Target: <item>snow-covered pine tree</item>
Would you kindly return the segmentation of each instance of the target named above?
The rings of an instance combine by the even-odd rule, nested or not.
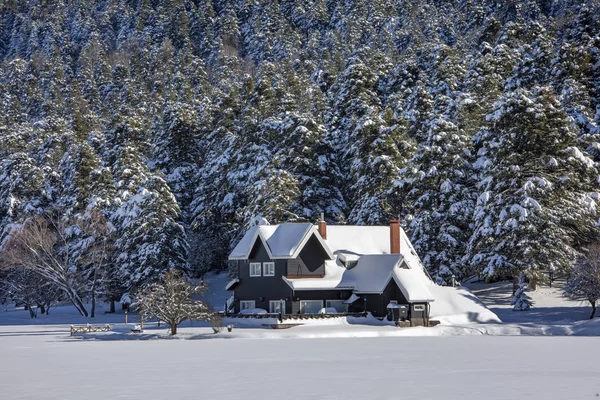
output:
[[[511,300],[511,304],[513,305],[513,311],[526,311],[530,310],[533,303],[531,298],[526,292],[528,287],[524,273],[520,273],[518,280],[518,287],[513,296]]]
[[[551,89],[542,87],[532,92],[524,89],[509,91],[494,105],[494,112],[488,116],[490,127],[478,140],[482,140],[484,151],[479,154],[484,170],[483,179],[479,184],[480,192],[475,212],[475,230],[469,244],[471,261],[485,277],[515,276],[523,272],[533,289],[544,277],[544,270],[566,270],[576,255],[578,247],[596,240],[599,232],[596,223],[596,201],[593,193],[597,190],[598,172],[593,162],[577,146],[577,138],[566,116]]]
[[[400,182],[400,188],[406,192],[405,203],[405,212],[410,215],[410,231],[413,244],[422,258],[430,273],[439,284],[449,284],[453,276],[463,278],[462,259],[466,252],[466,244],[471,234],[471,218],[474,207],[472,157],[469,149],[470,137],[453,120],[456,114],[456,106],[454,100],[440,93],[436,99],[435,111],[427,125],[426,139],[420,142],[413,160]]]

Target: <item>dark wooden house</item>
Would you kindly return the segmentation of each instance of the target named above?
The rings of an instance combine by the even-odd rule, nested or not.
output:
[[[392,221],[390,226],[364,226],[328,225],[321,221],[318,226],[308,223],[286,223],[278,225],[262,225],[251,227],[229,256],[230,261],[237,263],[238,277],[227,284],[227,289],[233,292],[233,312],[258,312],[262,309],[270,313],[301,314],[360,312],[367,311],[378,317],[386,317],[393,308],[407,311],[404,316],[414,325],[427,324],[429,317],[429,303],[435,300],[427,287],[434,285],[398,221]]]

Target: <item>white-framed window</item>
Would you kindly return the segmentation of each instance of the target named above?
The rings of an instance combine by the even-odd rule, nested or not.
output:
[[[396,300],[390,300],[390,302],[388,303],[393,304],[398,304],[398,301]]]
[[[250,272],[250,276],[253,277],[260,277],[261,275],[261,263],[251,263],[249,264]]]
[[[269,312],[272,313],[278,313],[280,312],[285,313],[285,300],[273,300],[269,301]]]
[[[256,308],[255,305],[255,301],[253,300],[243,300],[241,301],[240,302],[240,311],[248,309],[252,309]]]
[[[275,263],[273,262],[264,262],[263,265],[263,276],[274,276],[275,274]]]
[[[414,311],[425,311],[425,306],[423,305],[414,305],[413,308]]]
[[[301,300],[300,303],[300,313],[305,314],[318,314],[318,313],[323,307],[323,301],[319,300]]]
[[[347,304],[344,304],[344,300],[326,300],[326,307],[329,308],[335,308],[337,312],[342,313],[347,312]]]

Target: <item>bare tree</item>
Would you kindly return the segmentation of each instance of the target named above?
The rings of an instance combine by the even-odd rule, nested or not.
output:
[[[98,287],[110,280],[109,271],[113,257],[114,241],[114,229],[105,216],[99,211],[93,210],[85,213],[79,220],[78,225],[82,231],[85,237],[78,251],[85,282],[86,282],[91,299],[90,317],[94,318],[97,297],[102,288]]]
[[[174,270],[170,270],[164,276],[160,282],[150,284],[137,295],[134,306],[139,310],[141,318],[145,320],[150,319],[155,317],[169,324],[172,335],[176,335],[178,325],[187,320],[201,320],[215,322],[217,318],[208,305],[201,301],[193,299],[193,296],[204,293],[205,289],[205,285],[193,285],[180,271]]]
[[[37,216],[26,220],[21,227],[12,232],[10,237],[4,245],[2,253],[3,265],[10,268],[21,268],[33,271],[62,290],[81,315],[87,317],[88,313],[80,297],[76,272],[70,269],[71,265],[71,256],[65,234],[66,224],[62,221],[49,217]]]
[[[0,286],[4,292],[3,295],[6,300],[10,300],[22,305],[28,310],[31,318],[36,318],[38,309],[43,314],[49,314],[51,305],[59,299],[60,295],[60,291],[56,286],[39,275],[33,270],[21,268],[14,268],[4,271],[0,276]]]
[[[565,296],[573,300],[588,301],[592,307],[592,311],[589,318],[593,319],[596,311],[596,304],[600,296],[600,244],[596,244],[588,249],[586,253],[578,258],[575,263],[568,279],[563,289]]]

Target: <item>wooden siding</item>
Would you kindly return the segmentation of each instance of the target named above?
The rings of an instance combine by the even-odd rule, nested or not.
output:
[[[240,311],[240,300],[254,300],[256,308],[261,308],[269,311],[269,300],[286,300],[286,313],[290,313],[291,309],[292,289],[283,281],[282,276],[287,273],[287,265],[286,260],[271,260],[262,242],[263,241],[257,240],[250,254],[249,260],[238,260],[238,276],[239,282],[234,291],[234,295],[237,300],[234,304],[234,309],[236,313]],[[275,276],[270,276],[250,277],[249,272],[249,264],[253,262],[260,262],[262,267],[262,262],[275,262]]]

